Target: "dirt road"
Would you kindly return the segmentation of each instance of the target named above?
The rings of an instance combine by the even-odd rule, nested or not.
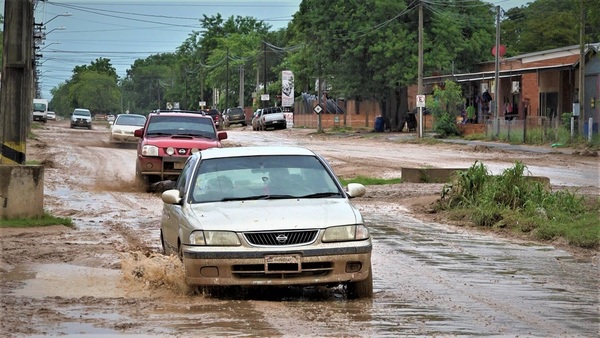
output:
[[[0,292],[0,331],[4,337],[78,336],[101,337],[297,336],[337,337],[342,336],[470,336],[477,335],[547,337],[595,337],[599,335],[600,307],[598,296],[599,265],[597,251],[581,254],[559,249],[561,243],[543,244],[504,238],[450,225],[433,215],[419,213],[442,190],[439,184],[402,184],[369,188],[366,196],[352,201],[361,209],[374,237],[373,257],[375,297],[371,300],[348,301],[342,290],[302,289],[232,290],[218,298],[192,294],[183,282],[179,260],[159,254],[159,228],[161,204],[159,196],[142,192],[134,185],[135,149],[109,147],[107,129],[97,124],[92,131],[68,129],[68,124],[56,122],[35,130],[37,138],[28,142],[27,160],[41,160],[45,167],[45,208],[55,215],[72,217],[75,229],[58,226],[34,229],[0,229]],[[467,167],[479,159],[495,173],[511,166],[515,160],[523,161],[534,175],[549,176],[555,188],[576,188],[598,195],[598,158],[564,154],[498,151],[489,148],[447,144],[425,145],[400,143],[388,135],[371,138],[352,136],[321,138],[305,130],[254,132],[249,128],[230,129],[226,146],[265,144],[292,144],[306,146],[323,154],[341,176],[362,175],[399,178],[402,166]]]

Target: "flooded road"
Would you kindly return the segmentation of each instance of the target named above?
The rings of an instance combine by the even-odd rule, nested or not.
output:
[[[405,206],[407,200],[439,191],[440,186],[401,184],[370,189],[365,197],[352,200],[361,210],[373,237],[374,298],[367,300],[348,300],[343,289],[300,288],[240,289],[230,288],[213,297],[195,294],[183,283],[182,268],[177,258],[160,255],[159,230],[161,203],[159,196],[139,191],[134,183],[135,149],[108,147],[106,131],[97,126],[90,132],[70,129],[66,125],[49,123],[36,133],[39,137],[27,159],[37,156],[47,164],[45,171],[45,207],[55,215],[72,217],[75,229],[59,226],[40,229],[1,229],[0,288],[2,293],[0,331],[3,337],[188,337],[211,336],[310,337],[448,337],[471,336],[534,337],[598,337],[600,333],[599,268],[597,257],[577,256],[549,245],[504,239],[439,222],[435,223],[422,220]],[[513,158],[520,158],[542,168],[562,183],[558,166],[541,155],[517,153],[481,153],[445,145],[402,145],[350,138],[337,139],[333,142],[312,137],[305,131],[255,132],[248,129],[230,130],[226,146],[273,143],[302,145],[322,153],[330,162],[338,174],[359,174],[371,172],[371,176],[398,177],[403,166],[443,163],[449,167],[463,165],[476,158],[486,158],[498,167],[509,166]],[[577,158],[570,163],[589,173],[593,171],[593,162]],[[587,187],[594,184],[592,179],[568,182],[564,185]]]

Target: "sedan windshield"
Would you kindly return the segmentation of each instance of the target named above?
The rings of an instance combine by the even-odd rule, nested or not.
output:
[[[254,199],[321,198],[343,197],[344,195],[340,188],[328,170],[318,158],[313,156],[290,156],[278,155],[276,156],[251,156],[203,160],[197,173],[192,183],[191,194],[191,203],[197,203]]]

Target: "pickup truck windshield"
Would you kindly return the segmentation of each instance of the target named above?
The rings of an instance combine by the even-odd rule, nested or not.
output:
[[[165,116],[155,116],[151,118],[147,128],[146,135],[150,136],[155,135],[200,135],[204,136],[209,135],[216,135],[214,125],[212,119],[203,117],[175,116],[163,115]]]

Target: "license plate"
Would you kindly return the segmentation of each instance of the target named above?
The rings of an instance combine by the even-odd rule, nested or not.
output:
[[[174,162],[174,169],[183,169],[184,163],[182,162]]]
[[[300,255],[270,255],[265,257],[265,273],[282,273],[301,272],[301,260]]]

